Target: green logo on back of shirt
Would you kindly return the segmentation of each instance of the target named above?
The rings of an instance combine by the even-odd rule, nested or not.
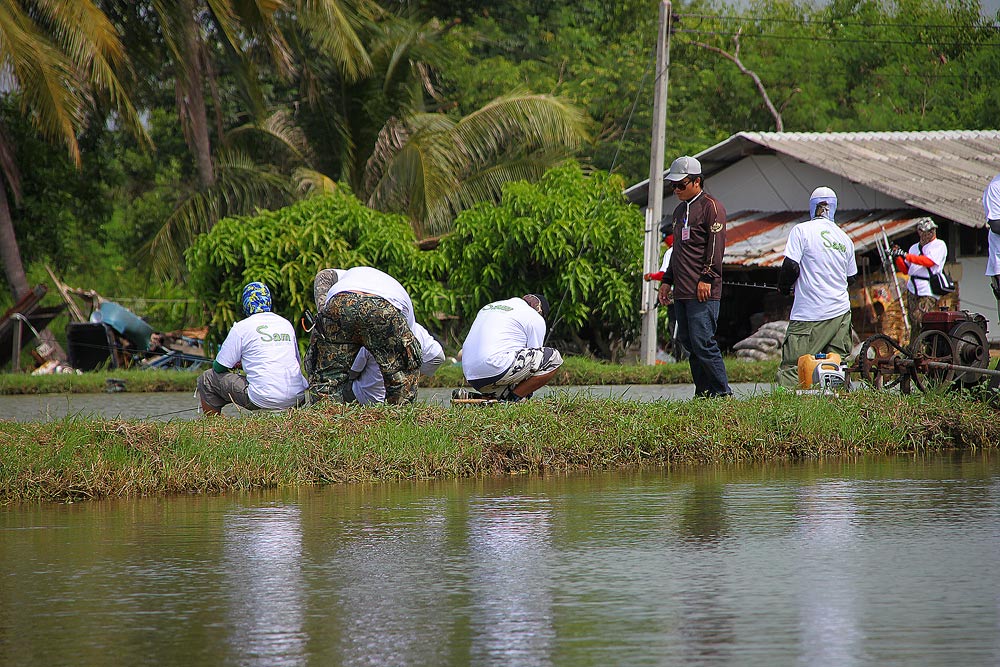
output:
[[[836,250],[842,253],[847,251],[846,245],[838,241],[832,240],[828,238],[829,231],[825,230],[820,233],[820,235],[823,239],[823,244],[824,248]]]
[[[262,342],[291,342],[291,337],[288,333],[269,334],[266,330],[269,325],[261,325],[256,328],[256,330],[260,336]]]
[[[481,309],[484,311],[493,310],[511,311],[514,309],[510,306],[499,304],[489,304]]]

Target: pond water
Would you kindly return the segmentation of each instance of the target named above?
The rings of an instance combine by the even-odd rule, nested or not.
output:
[[[901,665],[987,666],[1000,665],[1000,463],[990,455],[943,458],[907,458],[584,475],[317,487],[221,497],[191,496],[0,508],[0,665],[594,665],[812,666]]]
[[[180,392],[135,393],[128,391],[116,393],[74,394],[53,394],[0,396],[0,417],[17,421],[49,421],[75,415],[167,420],[175,419],[186,420],[199,418],[198,399],[192,393]],[[688,400],[694,396],[694,385],[640,385],[565,387],[546,387],[536,393],[540,397],[554,392],[585,393],[597,397],[612,397],[636,400]],[[451,388],[421,388],[418,393],[418,401],[436,404],[447,404],[450,400]],[[771,391],[771,384],[736,383],[731,386],[736,396],[745,396],[755,392]],[[240,412],[231,404],[222,411],[228,416],[239,416]]]

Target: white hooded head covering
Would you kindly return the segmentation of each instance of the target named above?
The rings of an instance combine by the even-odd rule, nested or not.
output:
[[[817,205],[821,202],[825,202],[829,205],[828,212],[823,216],[832,221],[834,220],[837,204],[837,197],[834,191],[830,187],[820,186],[813,191],[810,198],[810,219],[815,218]]]

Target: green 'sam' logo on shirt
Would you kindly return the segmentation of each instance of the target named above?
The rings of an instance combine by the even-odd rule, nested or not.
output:
[[[823,231],[819,234],[823,239],[823,244],[824,248],[836,250],[843,253],[847,251],[846,245],[836,240],[832,240],[827,236],[831,233],[828,231]]]
[[[269,325],[261,325],[256,328],[257,333],[260,334],[260,338],[262,342],[291,342],[291,335],[286,333],[270,334],[266,331]]]

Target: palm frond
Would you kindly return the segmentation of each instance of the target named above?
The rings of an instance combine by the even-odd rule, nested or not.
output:
[[[40,29],[33,19],[15,2],[2,2],[0,6],[0,63],[10,71],[13,87],[21,92],[21,106],[30,116],[32,122],[45,139],[63,142],[75,163],[80,164],[79,147],[76,138],[76,129],[82,123],[84,102],[83,93],[79,86],[70,86],[69,82],[73,79],[73,64]]]
[[[126,53],[114,26],[108,17],[93,0],[37,0],[40,21],[44,23],[47,33],[52,35],[59,48],[83,75],[81,79],[98,91],[107,94],[112,107],[117,111],[120,119],[144,145],[151,146],[151,141],[140,120],[139,115],[119,78],[118,71],[123,69],[126,61]]]
[[[273,156],[277,151],[289,156],[294,163],[311,163],[313,156],[305,134],[302,130],[293,120],[290,114],[284,110],[276,110],[259,122],[246,123],[231,130],[227,133],[227,142],[238,146],[241,142],[258,144],[265,142],[275,150],[271,150],[267,153]]]
[[[372,62],[359,34],[360,27],[381,11],[376,4],[367,0],[297,0],[297,11],[300,24],[309,35],[316,48],[330,57],[336,62],[346,80],[350,82],[355,81],[372,72]]]
[[[292,180],[295,185],[295,191],[298,195],[307,196],[318,196],[333,193],[339,187],[335,181],[321,172],[303,167],[294,170],[292,174]]]
[[[513,144],[524,150],[541,149],[556,145],[576,149],[587,139],[583,112],[563,99],[549,95],[519,92],[515,92],[495,99],[483,107],[462,118],[456,126],[457,139],[469,155],[470,164],[486,164]]]
[[[235,15],[239,17],[240,24],[247,30],[255,42],[263,44],[270,56],[270,60],[275,66],[280,75],[287,78],[293,74],[294,64],[291,50],[277,23],[276,17],[279,12],[289,9],[289,3],[285,0],[232,0]]]
[[[216,159],[217,181],[213,186],[189,194],[175,210],[142,251],[156,276],[162,279],[178,279],[184,275],[183,251],[190,246],[197,235],[209,231],[218,220],[228,216],[249,214],[259,210],[279,207],[292,201],[294,195],[289,178],[266,166],[260,165],[245,153],[230,150],[219,152]]]

